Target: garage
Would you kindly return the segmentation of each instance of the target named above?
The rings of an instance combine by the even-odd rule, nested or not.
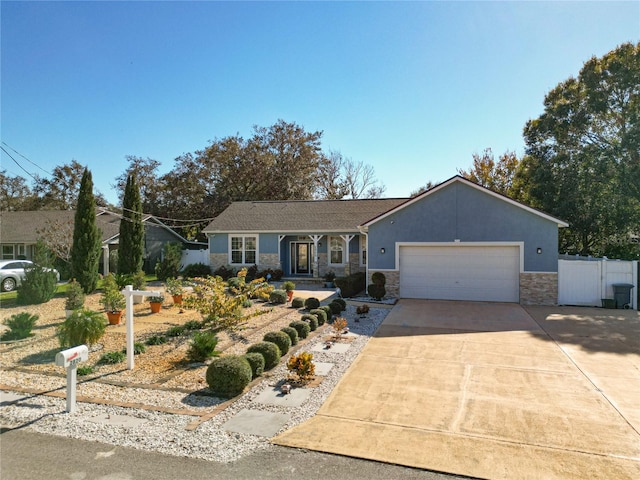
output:
[[[518,245],[474,246],[453,244],[433,246],[399,246],[400,296],[402,298],[480,301],[511,302],[519,302],[520,247]]]

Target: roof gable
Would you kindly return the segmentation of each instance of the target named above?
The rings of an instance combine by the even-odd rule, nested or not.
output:
[[[234,202],[217,217],[204,229],[204,233],[241,232],[276,232],[280,233],[297,232],[321,232],[358,231],[357,227],[368,219],[380,214],[401,204],[408,199],[356,199],[354,200],[316,200],[294,201],[256,201]]]
[[[408,206],[423,200],[436,192],[444,189],[456,183],[461,183],[493,197],[557,224],[558,227],[569,227],[568,223],[538,210],[523,204],[504,195],[500,194],[458,175],[455,176],[428,190],[377,216],[373,217],[360,226],[365,228]]]

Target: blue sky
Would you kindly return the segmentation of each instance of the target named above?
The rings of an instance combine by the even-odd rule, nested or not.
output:
[[[96,188],[114,203],[120,203],[110,186],[127,165],[125,155],[150,157],[162,162],[161,174],[171,169],[176,156],[206,147],[210,140],[236,134],[249,136],[253,125],[270,126],[279,119],[300,124],[308,131],[323,130],[323,148],[372,165],[389,198],[405,196],[428,181],[440,182],[471,166],[472,154],[491,146],[496,156],[509,149],[523,154],[522,130],[527,120],[541,114],[546,92],[578,71],[591,56],[601,56],[621,43],[640,40],[640,2],[174,2],[1,2],[1,140],[46,170],[75,160],[91,168]],[[26,175],[2,152],[1,167],[11,174]],[[44,173],[14,154],[31,173]]]

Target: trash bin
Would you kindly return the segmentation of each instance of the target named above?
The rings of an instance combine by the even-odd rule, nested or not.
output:
[[[635,286],[632,284],[620,283],[622,284],[614,284],[612,285],[617,306],[618,309],[625,308],[630,308],[631,300],[631,291]]]

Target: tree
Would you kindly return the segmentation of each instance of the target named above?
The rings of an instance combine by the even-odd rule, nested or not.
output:
[[[53,255],[48,250],[42,241],[39,240],[36,244],[34,249],[33,264],[25,269],[25,278],[17,294],[17,302],[22,305],[31,304],[38,304],[48,302],[55,294],[56,290],[57,276],[53,268]]]
[[[514,189],[514,178],[519,164],[519,160],[514,152],[506,152],[500,156],[496,164],[491,148],[486,148],[481,155],[473,153],[473,166],[467,171],[462,169],[458,169],[458,174],[469,180],[498,193],[509,196],[516,196]]]
[[[142,220],[142,210],[140,194],[136,180],[136,178],[134,174],[128,176],[124,193],[122,218],[120,222],[119,237],[118,273],[123,274],[134,274],[140,271],[142,268],[144,252],[144,226]]]
[[[432,181],[428,181],[424,186],[419,188],[415,190],[410,193],[410,197],[413,197],[425,192],[436,186],[438,184],[433,183]]]
[[[118,191],[121,198],[125,197],[125,191],[128,180],[131,175],[135,176],[139,191],[140,200],[142,208],[141,212],[151,213],[155,214],[159,212],[159,207],[158,200],[163,186],[157,171],[161,163],[155,159],[138,157],[130,155],[125,157],[129,164],[128,168],[121,175],[116,178],[116,183],[112,186]]]
[[[72,278],[75,278],[87,294],[92,292],[97,288],[98,274],[98,267],[101,251],[101,234],[96,222],[96,209],[91,172],[85,168],[80,185],[75,216],[73,242],[71,250],[71,268]]]
[[[36,183],[34,187],[34,191],[40,198],[41,205],[40,209],[55,210],[73,210],[76,206],[76,202],[81,183],[82,176],[85,169],[78,161],[72,160],[71,164],[65,164],[61,166],[56,166],[53,170],[50,178],[36,177]],[[102,206],[107,206],[108,202],[99,192],[95,198],[96,203]]]
[[[329,156],[320,164],[319,197],[327,199],[341,199],[346,197],[351,199],[366,198],[380,198],[386,189],[384,185],[378,182],[375,176],[374,167],[361,161],[356,162],[349,158],[344,158],[340,152],[331,151]]]
[[[39,240],[61,261],[56,263],[56,266],[65,277],[70,271],[71,251],[73,243],[74,225],[71,220],[53,220],[47,219],[43,228],[35,230]]]
[[[37,204],[36,197],[27,184],[24,178],[19,176],[12,177],[8,175],[6,170],[0,170],[0,211],[10,211],[31,210],[36,208]]]
[[[598,255],[606,254],[613,244],[617,244],[620,233],[628,239],[640,230],[640,44],[625,43],[600,58],[593,57],[585,63],[577,78],[570,78],[557,86],[546,95],[544,113],[538,118],[527,122],[524,133],[528,157],[523,162],[516,176],[523,187],[523,196],[533,205],[569,222],[570,228],[562,230],[560,247],[561,251]]]

